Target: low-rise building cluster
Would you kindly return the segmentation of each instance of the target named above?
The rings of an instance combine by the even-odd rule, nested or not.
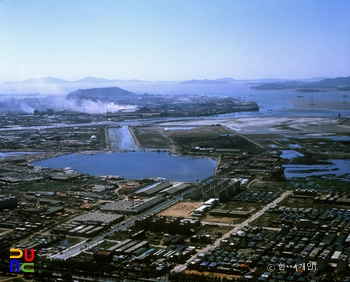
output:
[[[74,236],[85,237],[93,237],[101,233],[106,230],[111,226],[124,220],[125,219],[124,215],[112,214],[97,212],[93,212],[85,214],[74,217],[71,221],[63,223],[51,229],[51,234],[57,234]]]
[[[319,281],[321,275],[326,271],[328,272],[332,270],[338,273],[346,273],[348,270],[348,260],[350,252],[350,245],[344,243],[348,236],[348,231],[337,233],[321,232],[316,230],[300,228],[295,228],[287,230],[276,231],[255,227],[243,228],[237,232],[233,233],[229,238],[221,240],[220,246],[205,253],[199,254],[196,259],[189,264],[189,268],[201,271],[219,272],[229,274],[234,274],[243,276],[250,281],[308,281],[312,279]],[[260,269],[260,271],[250,272],[255,268]],[[267,271],[269,273],[266,278]]]

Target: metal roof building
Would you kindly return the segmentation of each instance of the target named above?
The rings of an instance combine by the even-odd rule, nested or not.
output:
[[[92,212],[90,213],[89,213],[77,216],[73,218],[74,221],[85,222],[93,222],[91,221],[98,222],[106,223],[108,224],[118,222],[124,219],[124,215],[114,214],[105,213],[97,212]]]
[[[172,184],[171,183],[166,181],[167,182],[162,182],[157,185],[151,187],[145,190],[143,190],[139,192],[135,191],[137,192],[134,193],[141,196],[150,197],[158,193],[163,190],[172,186]]]
[[[190,187],[190,184],[185,183],[181,183],[183,184],[180,184],[176,186],[172,186],[171,188],[167,189],[165,191],[161,192],[166,195],[174,195],[182,192],[186,190]]]
[[[157,205],[166,200],[166,198],[162,196],[157,196],[153,197],[148,200],[143,202],[134,202],[134,206],[132,206],[131,201],[119,201],[111,203],[109,203],[101,208],[102,211],[117,212],[123,213],[126,214],[137,214],[147,210]]]

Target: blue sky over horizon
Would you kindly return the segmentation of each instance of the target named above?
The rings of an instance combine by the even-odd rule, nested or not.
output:
[[[151,0],[147,1],[135,0],[89,0],[81,1],[49,0],[1,0],[0,5],[0,81],[15,81],[50,76],[73,80],[88,76],[116,79],[165,80],[212,79],[230,77],[237,79],[278,78],[295,79],[323,76],[327,77],[350,76],[350,1],[344,0],[294,0],[219,0],[215,1],[203,0]]]

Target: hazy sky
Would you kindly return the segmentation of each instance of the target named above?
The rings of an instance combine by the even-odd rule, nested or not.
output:
[[[90,76],[118,79],[163,80],[211,79],[230,77],[237,79],[262,78],[308,78],[318,76],[350,76],[350,0],[207,0],[117,0],[113,1],[95,0],[1,0],[0,5],[0,81],[12,81],[49,76],[72,80]]]

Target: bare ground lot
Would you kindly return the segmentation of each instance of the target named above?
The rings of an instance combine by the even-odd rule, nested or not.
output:
[[[238,223],[242,222],[246,219],[242,218],[222,217],[214,216],[207,214],[200,218],[191,216],[191,212],[203,204],[202,202],[180,202],[176,204],[163,211],[158,214],[160,216],[175,217],[194,218],[199,219],[204,222],[221,223],[225,224]],[[257,204],[251,203],[233,202],[229,202],[230,210],[233,206],[235,209],[240,208],[243,210],[249,210]],[[261,203],[257,205],[261,208]]]
[[[226,224],[237,224],[242,222],[247,219],[243,218],[241,218],[225,217],[213,216],[208,214],[200,219],[204,222],[209,222],[221,224],[221,223]]]
[[[191,212],[197,208],[202,205],[202,202],[180,202],[176,204],[163,211],[158,214],[160,216],[175,217],[194,218],[196,218],[190,215]]]

